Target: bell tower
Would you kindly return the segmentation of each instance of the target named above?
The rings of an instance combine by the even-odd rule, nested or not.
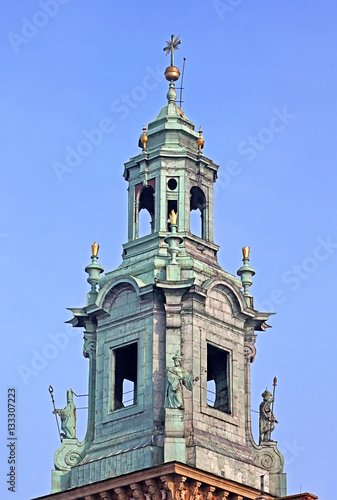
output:
[[[181,41],[173,36],[164,49],[171,54],[171,65],[164,71],[169,84],[166,103],[154,120],[144,127],[139,139],[140,153],[125,163],[124,177],[128,185],[128,240],[123,246],[123,260],[118,268],[105,273],[98,261],[99,245],[93,244],[91,262],[86,268],[91,289],[84,307],[72,308],[71,324],[84,330],[84,355],[89,361],[89,401],[87,433],[83,441],[65,431],[61,446],[54,454],[55,469],[52,473],[52,494],[44,498],[66,499],[171,500],[223,500],[272,499],[286,495],[284,459],[271,435],[276,422],[271,409],[272,395],[266,391],[260,416],[261,430],[259,444],[253,439],[250,416],[250,365],[255,359],[255,333],[266,329],[269,313],[257,311],[249,290],[255,273],[249,262],[249,247],[243,248],[243,264],[238,271],[239,279],[221,268],[217,259],[218,246],[213,242],[213,186],[216,181],[218,166],[203,154],[204,138],[176,103],[175,83],[179,77],[179,70],[174,64],[174,53]],[[191,214],[195,210],[199,215],[198,235],[191,230]],[[146,213],[148,220],[146,234],[141,234],[141,217]],[[63,410],[64,419],[71,414]],[[74,428],[73,422],[63,428]]]

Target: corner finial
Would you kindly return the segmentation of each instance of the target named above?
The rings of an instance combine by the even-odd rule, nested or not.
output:
[[[249,292],[250,287],[253,283],[251,278],[255,275],[254,269],[249,266],[249,262],[250,248],[246,246],[242,248],[243,259],[243,266],[238,269],[237,273],[241,279],[243,289],[243,293],[250,307],[253,307],[253,298]]]
[[[202,129],[200,125],[199,132],[199,137],[196,142],[198,146],[198,150],[199,154],[203,154],[202,153],[201,149],[204,147],[204,139],[202,135]]]
[[[146,126],[144,123],[143,130],[143,134],[140,140],[141,140],[141,141],[143,145],[143,151],[145,151],[147,149],[146,146],[148,140],[148,136],[146,134]]]
[[[97,287],[99,280],[99,276],[104,270],[97,262],[98,258],[98,254],[99,246],[95,241],[91,247],[92,253],[91,259],[92,263],[85,267],[85,271],[88,275],[87,282],[91,285],[91,289],[87,296],[87,305],[94,303],[98,293],[97,291]]]

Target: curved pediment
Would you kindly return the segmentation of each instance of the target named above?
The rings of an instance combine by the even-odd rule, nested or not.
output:
[[[223,278],[213,278],[204,282],[203,287],[207,292],[206,307],[212,307],[221,312],[226,316],[232,316],[242,311],[247,308],[247,306],[242,293],[236,285],[230,281]],[[222,315],[219,311],[217,315]]]
[[[145,286],[142,281],[131,276],[118,276],[106,283],[100,291],[96,300],[97,305],[107,313],[111,313],[112,309],[119,309],[132,302],[139,301],[140,287]]]

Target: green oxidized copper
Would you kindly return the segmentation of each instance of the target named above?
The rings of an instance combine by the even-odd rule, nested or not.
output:
[[[243,266],[242,266],[238,269],[237,274],[241,277],[241,281],[244,289],[244,295],[251,303],[252,296],[249,292],[249,288],[253,283],[251,279],[255,274],[255,273],[254,269],[249,266],[249,255],[250,251],[249,247],[245,247],[242,249],[243,255]]]

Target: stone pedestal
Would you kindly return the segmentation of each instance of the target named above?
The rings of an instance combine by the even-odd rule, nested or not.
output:
[[[60,448],[55,452],[54,457],[55,470],[52,471],[52,493],[65,490],[70,487],[70,482],[71,468],[82,460],[83,443],[80,443],[77,438],[63,438]]]
[[[172,408],[165,408],[165,427],[164,450],[164,462],[178,461],[184,463],[186,462],[186,447],[184,435],[184,415],[183,410]]]
[[[168,264],[166,267],[166,280],[171,281],[181,280],[180,279],[180,265],[178,264]]]

